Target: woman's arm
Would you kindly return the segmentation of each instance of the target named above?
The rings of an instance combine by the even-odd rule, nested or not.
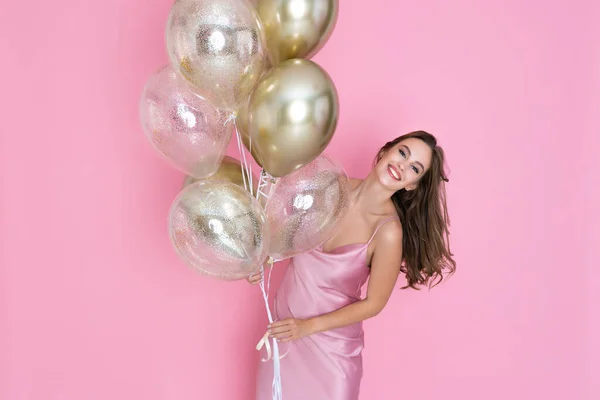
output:
[[[393,222],[383,226],[374,240],[375,247],[371,262],[371,270],[366,298],[329,313],[303,320],[294,318],[287,319],[273,323],[268,328],[272,335],[285,343],[314,333],[326,331],[356,323],[376,316],[386,305],[395,286],[400,271],[402,251],[402,230],[399,222]]]

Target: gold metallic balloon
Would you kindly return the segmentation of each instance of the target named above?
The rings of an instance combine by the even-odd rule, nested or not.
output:
[[[211,176],[204,178],[205,180],[218,181],[225,181],[233,183],[243,188],[245,187],[243,170],[240,161],[231,156],[225,155],[217,171]],[[199,180],[189,175],[185,177],[183,185],[184,188],[193,183],[197,182]],[[253,175],[252,178],[252,185],[255,193],[258,186],[258,181],[257,177]],[[250,184],[248,177],[246,177],[246,185]]]
[[[296,58],[311,58],[322,48],[329,38],[336,24],[338,12],[338,0],[258,0],[257,9],[264,27],[269,55],[271,62],[276,65],[285,60]]]
[[[252,90],[258,81],[265,67],[267,55],[264,33],[257,13],[253,5],[247,0],[177,0],[172,7],[167,21],[166,34],[167,51],[172,65],[195,89],[198,94],[208,99],[217,107],[229,110],[236,110],[247,101]]]
[[[247,132],[256,155],[260,159],[263,169],[274,177],[281,177],[299,168],[315,159],[328,145],[334,133],[338,119],[339,101],[337,91],[329,75],[317,64],[309,60],[294,59],[285,61],[269,70],[262,78],[250,98],[247,119]]]
[[[248,109],[249,103],[248,101],[236,112],[236,126],[237,130],[240,134],[243,143],[246,148],[252,155],[257,164],[262,168],[262,160],[258,154],[257,154],[254,146],[250,139],[248,132]],[[261,78],[273,67],[267,59],[265,70],[264,68]]]
[[[168,229],[171,242],[179,257],[188,265],[204,275],[224,280],[235,280],[245,278],[257,271],[267,258],[270,238],[266,217],[261,206],[253,196],[242,188],[232,183],[219,181],[202,180],[185,187],[174,200],[169,213]]]

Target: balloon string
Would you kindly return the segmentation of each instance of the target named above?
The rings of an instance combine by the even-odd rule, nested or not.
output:
[[[271,354],[271,345],[269,341],[270,332],[266,332],[257,345],[255,349],[260,350],[264,345],[267,352],[267,359],[261,359],[262,363],[273,359],[273,366],[274,376],[272,386],[272,396],[273,400],[282,400],[281,370],[280,367],[280,360],[284,358],[289,352],[289,351],[280,356],[278,342],[273,336],[272,343],[273,354]],[[275,260],[271,256],[267,262],[270,266],[269,274],[266,291],[264,279],[259,285],[262,292],[269,323],[273,323],[273,319],[268,300],[271,274]],[[264,277],[264,265],[260,270]]]
[[[260,204],[265,208],[270,196],[273,189],[273,183],[276,183],[276,179],[274,178],[263,169],[261,171],[259,183],[257,190],[256,197]]]
[[[268,183],[268,182],[263,169],[260,174],[259,180],[259,184],[257,190],[256,196],[257,200],[260,199],[260,195],[265,196],[263,192],[265,187]]]
[[[254,196],[253,189],[253,184],[252,163],[247,160],[245,148],[244,148],[241,137],[236,124],[236,131],[238,139],[238,142],[241,147],[240,151],[242,164],[244,167],[248,178],[249,184],[249,192]],[[251,152],[252,139],[249,137],[249,147]]]
[[[248,152],[252,155],[252,137],[248,135],[248,140],[249,144],[248,148]],[[252,164],[250,163],[248,163],[250,171],[250,183],[253,189],[253,185],[252,178],[253,180],[252,169]],[[244,153],[243,157],[245,161],[246,154]],[[253,194],[252,191],[251,193]]]
[[[266,362],[272,359],[274,376],[272,386],[272,396],[273,400],[282,400],[282,392],[281,377],[280,360],[287,356],[289,351],[282,355],[280,355],[278,342],[276,338],[270,336],[268,330],[259,341],[255,350],[260,351],[264,345],[267,353],[267,358],[261,358],[261,362]],[[252,168],[251,164],[246,157],[246,153],[240,133],[236,123],[236,115],[234,113],[229,116],[228,121],[233,121],[240,155],[244,186],[253,196]],[[269,322],[274,323],[269,304],[269,297],[270,287],[273,265],[276,261],[270,256],[267,262],[270,267],[265,289],[265,280],[261,281],[259,285],[262,293]],[[262,195],[268,201],[271,185],[274,179],[263,169],[261,173],[256,195],[258,201]],[[251,153],[252,145],[252,141],[249,137],[249,150]],[[264,264],[261,268],[261,273],[264,278]],[[269,340],[271,338],[272,345]]]
[[[238,146],[238,150],[240,154],[241,162],[242,174],[244,186],[245,189],[250,192],[252,196],[254,196],[253,189],[252,176],[251,167],[249,164],[245,155],[244,147],[242,141],[241,136],[234,118],[233,122]]]
[[[233,121],[235,121],[236,117],[237,117],[237,113],[235,112],[233,112],[229,114],[226,120],[225,120],[223,125],[225,126],[229,123]]]

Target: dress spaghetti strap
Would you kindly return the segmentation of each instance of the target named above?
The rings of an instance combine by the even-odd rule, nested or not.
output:
[[[399,218],[395,216],[391,217],[390,217],[381,222],[376,228],[371,237],[367,243],[368,246],[374,238],[380,228],[388,222],[393,221],[391,220],[396,220]]]

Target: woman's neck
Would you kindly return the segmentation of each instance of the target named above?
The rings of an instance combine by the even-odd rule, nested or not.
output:
[[[385,214],[394,210],[391,198],[394,192],[389,190],[382,186],[374,172],[372,170],[367,177],[358,184],[353,190],[351,194],[351,200],[352,204],[363,212],[370,214],[377,215]]]

